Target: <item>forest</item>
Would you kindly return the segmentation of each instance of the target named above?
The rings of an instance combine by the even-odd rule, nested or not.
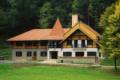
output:
[[[61,20],[63,27],[70,27],[71,23],[71,15],[73,14],[77,14],[80,16],[80,20],[81,20],[87,24],[91,25],[94,28],[99,30],[100,26],[98,24],[100,16],[105,10],[105,8],[109,6],[116,1],[114,0],[0,0],[0,34],[1,38],[3,38],[5,37],[6,39],[13,36],[29,30],[31,29],[38,28],[51,28],[53,25],[55,20],[58,18]]]

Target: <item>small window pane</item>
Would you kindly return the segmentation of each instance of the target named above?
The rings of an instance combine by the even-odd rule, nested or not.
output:
[[[27,54],[28,57],[31,57],[32,56],[32,52],[30,51],[28,51]]]
[[[42,51],[40,54],[40,56],[45,57],[47,56],[47,52],[46,51]]]
[[[67,40],[67,45],[72,45],[72,40]]]
[[[26,44],[24,45],[28,46],[32,46],[32,42],[30,41],[24,43]]]
[[[21,57],[22,56],[22,52],[20,51],[16,51],[16,57]]]
[[[87,52],[87,55],[90,56],[96,56],[96,52]]]
[[[76,52],[75,56],[76,54],[76,57],[83,57],[84,56],[84,52]]]
[[[23,42],[16,42],[16,46],[23,46]]]
[[[72,52],[63,52],[63,56],[72,56]]]

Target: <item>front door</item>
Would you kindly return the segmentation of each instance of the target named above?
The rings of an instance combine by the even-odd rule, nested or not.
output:
[[[57,59],[58,57],[58,52],[56,51],[51,51],[50,53],[51,59]]]
[[[33,60],[36,60],[37,58],[37,54],[35,50],[33,53]]]

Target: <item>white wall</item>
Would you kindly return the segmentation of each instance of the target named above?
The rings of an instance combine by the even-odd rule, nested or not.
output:
[[[67,48],[62,48],[64,49],[58,48],[49,48],[48,50],[44,49],[13,49],[12,51],[13,55],[12,53],[13,60],[29,60],[33,58],[31,57],[27,57],[27,53],[26,55],[27,51],[31,51],[32,52],[36,51],[37,55],[37,60],[45,59],[47,59],[45,58],[50,59],[50,51],[57,51],[58,53],[58,58],[61,57],[63,57],[63,52],[72,52],[72,57],[75,57],[75,52],[84,52],[84,57],[87,57],[87,52],[95,52],[98,54],[96,54],[98,58],[99,56],[99,52],[97,48],[89,48],[81,49]],[[41,57],[40,54],[41,51],[47,51],[47,57]],[[22,51],[23,56],[21,57],[16,57],[16,51]]]

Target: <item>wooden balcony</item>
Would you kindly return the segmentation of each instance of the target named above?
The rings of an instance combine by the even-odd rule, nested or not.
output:
[[[22,49],[47,49],[49,47],[45,46],[13,46],[13,48]]]

